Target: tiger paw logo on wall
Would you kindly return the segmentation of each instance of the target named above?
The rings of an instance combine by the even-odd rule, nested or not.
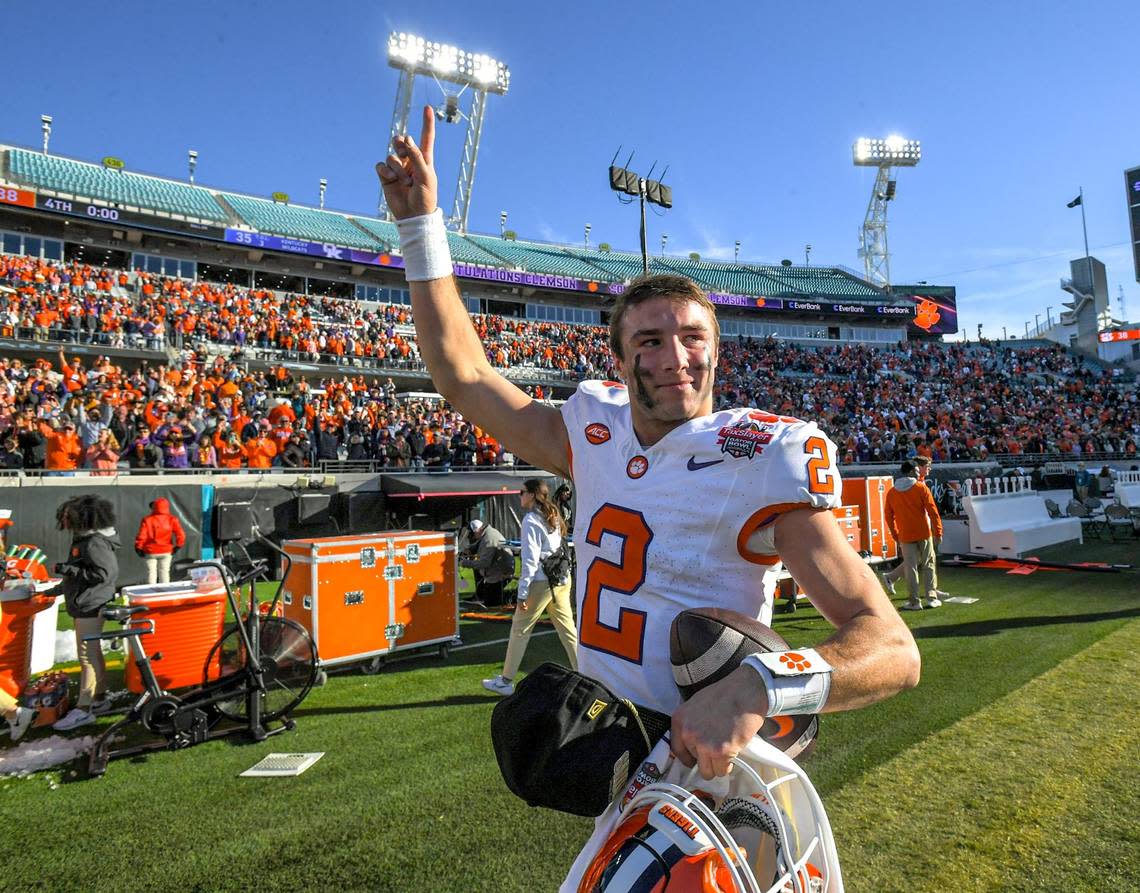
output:
[[[588,424],[584,430],[584,434],[588,442],[593,445],[599,445],[605,443],[610,439],[611,435],[610,429],[603,423],[596,422]]]
[[[938,306],[933,300],[927,299],[920,299],[916,305],[916,313],[913,322],[915,326],[927,331],[940,321],[941,317]]]
[[[756,454],[763,452],[763,446],[771,441],[772,435],[767,426],[757,422],[749,420],[740,422],[734,425],[721,428],[718,433],[717,443],[723,452],[737,458],[754,458]]]
[[[629,460],[626,471],[628,476],[633,479],[637,479],[644,475],[648,469],[649,465],[647,458],[639,455]]]

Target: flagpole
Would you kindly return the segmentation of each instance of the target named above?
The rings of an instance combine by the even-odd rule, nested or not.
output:
[[[1084,242],[1089,279],[1089,294],[1093,296],[1095,307],[1095,288],[1093,278],[1093,274],[1088,244],[1086,216],[1085,213],[1085,205],[1083,201],[1083,187],[1079,187],[1079,192]]]

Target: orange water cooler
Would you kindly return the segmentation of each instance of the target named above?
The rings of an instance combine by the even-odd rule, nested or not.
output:
[[[28,588],[21,587],[0,591],[0,687],[13,697],[19,697],[31,675],[33,659],[33,628],[36,614],[55,607],[55,598],[35,594]],[[51,643],[54,649],[54,630]]]
[[[426,531],[394,531],[364,534],[283,541],[282,546],[293,562],[285,581],[282,597],[285,617],[306,627],[316,644],[322,667],[372,660],[375,666],[385,655],[437,645],[442,655],[458,640],[457,551],[455,533]]]
[[[212,679],[217,677],[220,664],[220,649],[210,653],[223,634],[227,605],[224,586],[217,584],[200,588],[191,582],[180,581],[164,584],[123,586],[122,593],[129,605],[146,607],[146,611],[133,615],[132,622],[153,621],[154,631],[140,638],[141,644],[151,659],[151,667],[160,686],[165,690],[202,685],[208,676]],[[125,675],[127,688],[136,694],[143,691],[142,679],[133,655],[129,655]],[[160,659],[154,660],[155,654],[162,654]],[[213,666],[207,667],[208,658]]]

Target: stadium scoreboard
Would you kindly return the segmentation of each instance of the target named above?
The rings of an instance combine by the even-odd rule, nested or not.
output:
[[[1126,202],[1129,210],[1131,237],[1135,272],[1137,281],[1140,282],[1140,167],[1135,167],[1125,172],[1126,196]]]
[[[223,231],[221,227],[143,213],[114,206],[107,203],[95,202],[38,194],[26,193],[31,196],[35,204],[21,204],[54,214],[83,218],[96,222],[113,224],[117,223],[140,228],[210,238],[220,239]]]

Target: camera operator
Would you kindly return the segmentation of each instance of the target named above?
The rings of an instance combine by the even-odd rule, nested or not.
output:
[[[497,606],[505,603],[503,591],[505,584],[513,579],[515,567],[514,555],[508,546],[502,533],[479,519],[473,519],[468,526],[471,537],[465,556],[460,561],[460,566],[473,569],[476,586],[475,600],[487,606]]]
[[[58,529],[71,532],[72,540],[67,561],[55,564],[54,570],[63,580],[50,594],[64,596],[68,613],[73,618],[81,673],[79,696],[75,708],[53,725],[56,731],[66,731],[95,722],[93,711],[103,705],[106,689],[105,669],[101,641],[86,642],[84,637],[101,634],[103,625],[101,610],[114,596],[118,574],[117,551],[120,547],[120,541],[114,527],[115,520],[113,506],[106,500],[90,494],[67,500],[58,507],[56,515]]]

